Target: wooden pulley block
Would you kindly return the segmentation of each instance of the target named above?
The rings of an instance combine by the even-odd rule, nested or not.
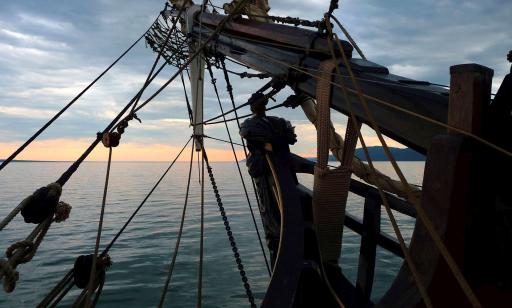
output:
[[[105,147],[116,147],[119,145],[121,136],[122,135],[117,132],[106,132],[108,133],[104,133],[102,138],[102,142]]]

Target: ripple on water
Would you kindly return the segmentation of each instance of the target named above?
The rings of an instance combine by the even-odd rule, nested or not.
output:
[[[175,244],[184,200],[188,163],[177,163],[174,169],[162,183],[110,251],[114,264],[108,272],[106,285],[98,307],[153,307],[157,305]],[[73,206],[70,219],[63,223],[53,225],[32,262],[19,266],[20,278],[17,288],[12,294],[0,294],[0,307],[26,307],[35,306],[72,266],[77,255],[92,253],[94,246],[105,168],[105,163],[85,162],[64,189],[62,199]],[[208,186],[205,190],[205,243],[203,301],[205,307],[238,307],[248,304],[218,210],[212,191]],[[247,205],[235,165],[231,163],[214,163],[214,170],[224,205],[236,239],[253,292],[258,300],[262,299],[269,280]],[[143,199],[167,165],[166,163],[114,163],[112,167],[112,177],[107,202],[101,248],[108,243]],[[192,183],[192,188],[181,245],[166,302],[174,307],[189,307],[195,305],[199,235],[199,191],[197,181]],[[0,173],[0,217],[4,216],[21,200],[37,188],[55,180],[70,163],[14,163]],[[373,298],[378,298],[387,290],[401,264],[401,259],[379,248],[377,252],[378,260],[375,275]],[[344,273],[352,282],[356,278],[360,236],[345,229],[341,262]],[[0,249],[4,249],[11,243],[27,235],[34,226],[24,224],[22,219],[18,217],[2,233],[0,240]],[[362,217],[363,199],[351,194],[347,210],[357,217]],[[422,164],[408,163],[406,170],[414,183],[421,183]],[[414,223],[412,219],[397,215],[406,239],[410,239]],[[69,306],[80,292],[74,289],[63,302],[63,306]],[[392,235],[392,230],[383,213],[382,230]],[[301,182],[312,188],[312,177],[299,175]],[[251,193],[251,201],[257,216],[256,201]],[[250,182],[249,176],[244,174],[246,183]]]

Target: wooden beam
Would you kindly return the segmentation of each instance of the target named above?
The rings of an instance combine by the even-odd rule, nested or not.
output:
[[[400,76],[390,74],[386,68],[370,61],[358,59],[351,59],[351,64],[361,87],[364,93],[387,102],[396,108],[390,107],[368,99],[369,107],[383,134],[425,155],[433,137],[447,131],[444,127],[421,119],[397,109],[404,109],[417,114],[443,123],[447,123],[448,101],[448,93],[446,89],[424,82],[419,82]],[[232,37],[228,34],[221,33],[216,41],[211,43],[209,47],[210,52],[219,53],[236,60],[258,71],[268,73],[273,76],[287,78],[290,86],[297,91],[303,92],[316,98],[316,79],[310,76],[316,74],[320,63],[322,59],[301,50],[296,50],[275,46],[262,41],[261,42]],[[331,107],[345,115],[349,115],[349,108],[340,88],[334,86]],[[359,100],[355,94],[350,94],[349,99],[356,115],[361,122],[368,124],[369,120]],[[206,37],[212,30],[196,27],[194,31],[197,35],[202,31]],[[344,76],[343,81],[348,87],[353,88],[349,77]],[[312,75],[297,72],[289,66],[298,67]],[[342,65],[342,74],[347,75],[346,70]],[[340,77],[336,77],[334,81],[340,84]],[[268,33],[269,38],[274,33]]]
[[[381,208],[381,204],[375,200],[366,198],[365,201],[364,208],[363,225],[364,231],[361,237],[361,241],[356,286],[358,298],[360,303],[367,303],[370,299],[373,285],[376,259],[377,242],[380,231]]]

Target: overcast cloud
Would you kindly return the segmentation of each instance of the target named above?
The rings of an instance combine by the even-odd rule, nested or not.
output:
[[[18,144],[27,138],[92,80],[138,37],[147,29],[164,5],[163,0],[86,0],[46,0],[1,0],[0,5],[0,144]],[[386,66],[395,74],[445,84],[449,82],[449,65],[474,62],[491,67],[495,72],[493,87],[495,91],[510,67],[505,56],[512,47],[512,1],[451,1],[447,0],[375,1],[340,1],[340,7],[335,14],[346,26],[370,60]],[[141,86],[156,55],[142,43],[46,132],[41,136],[41,140],[94,138],[97,131],[101,130]],[[177,83],[167,89],[139,115],[144,120],[142,124],[133,124],[123,138],[128,142],[150,145],[165,144],[178,147],[190,133],[181,85]],[[316,19],[320,18],[330,1],[320,0],[296,1],[290,0],[276,1],[270,0],[271,14]],[[301,142],[296,146],[296,152],[313,153],[314,130],[309,129],[301,111],[286,111],[286,115],[300,131]],[[260,86],[261,82],[236,81],[235,93],[239,104]],[[213,91],[206,85],[206,115],[218,114],[218,107]],[[224,127],[208,127],[207,135],[225,137]],[[162,85],[173,70],[167,69],[156,81],[156,85]],[[223,100],[227,98],[222,78],[219,74],[219,87]],[[338,117],[338,127],[343,128],[343,119]],[[221,148],[226,145],[212,143],[212,147]],[[0,157],[9,154],[0,150]],[[278,98],[285,98],[286,92]]]

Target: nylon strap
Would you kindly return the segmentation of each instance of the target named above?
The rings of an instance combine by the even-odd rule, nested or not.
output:
[[[316,97],[318,106],[317,131],[317,163],[315,167],[314,178],[313,207],[313,215],[321,254],[323,262],[337,263],[341,253],[341,248],[346,204],[350,183],[351,170],[350,166],[354,152],[356,136],[354,134],[353,124],[349,122],[346,139],[351,142],[345,142],[344,160],[338,168],[329,169],[327,165],[329,156],[330,126],[330,106],[332,87],[330,82],[336,63],[329,59],[321,63],[319,69],[320,73],[317,77]]]

